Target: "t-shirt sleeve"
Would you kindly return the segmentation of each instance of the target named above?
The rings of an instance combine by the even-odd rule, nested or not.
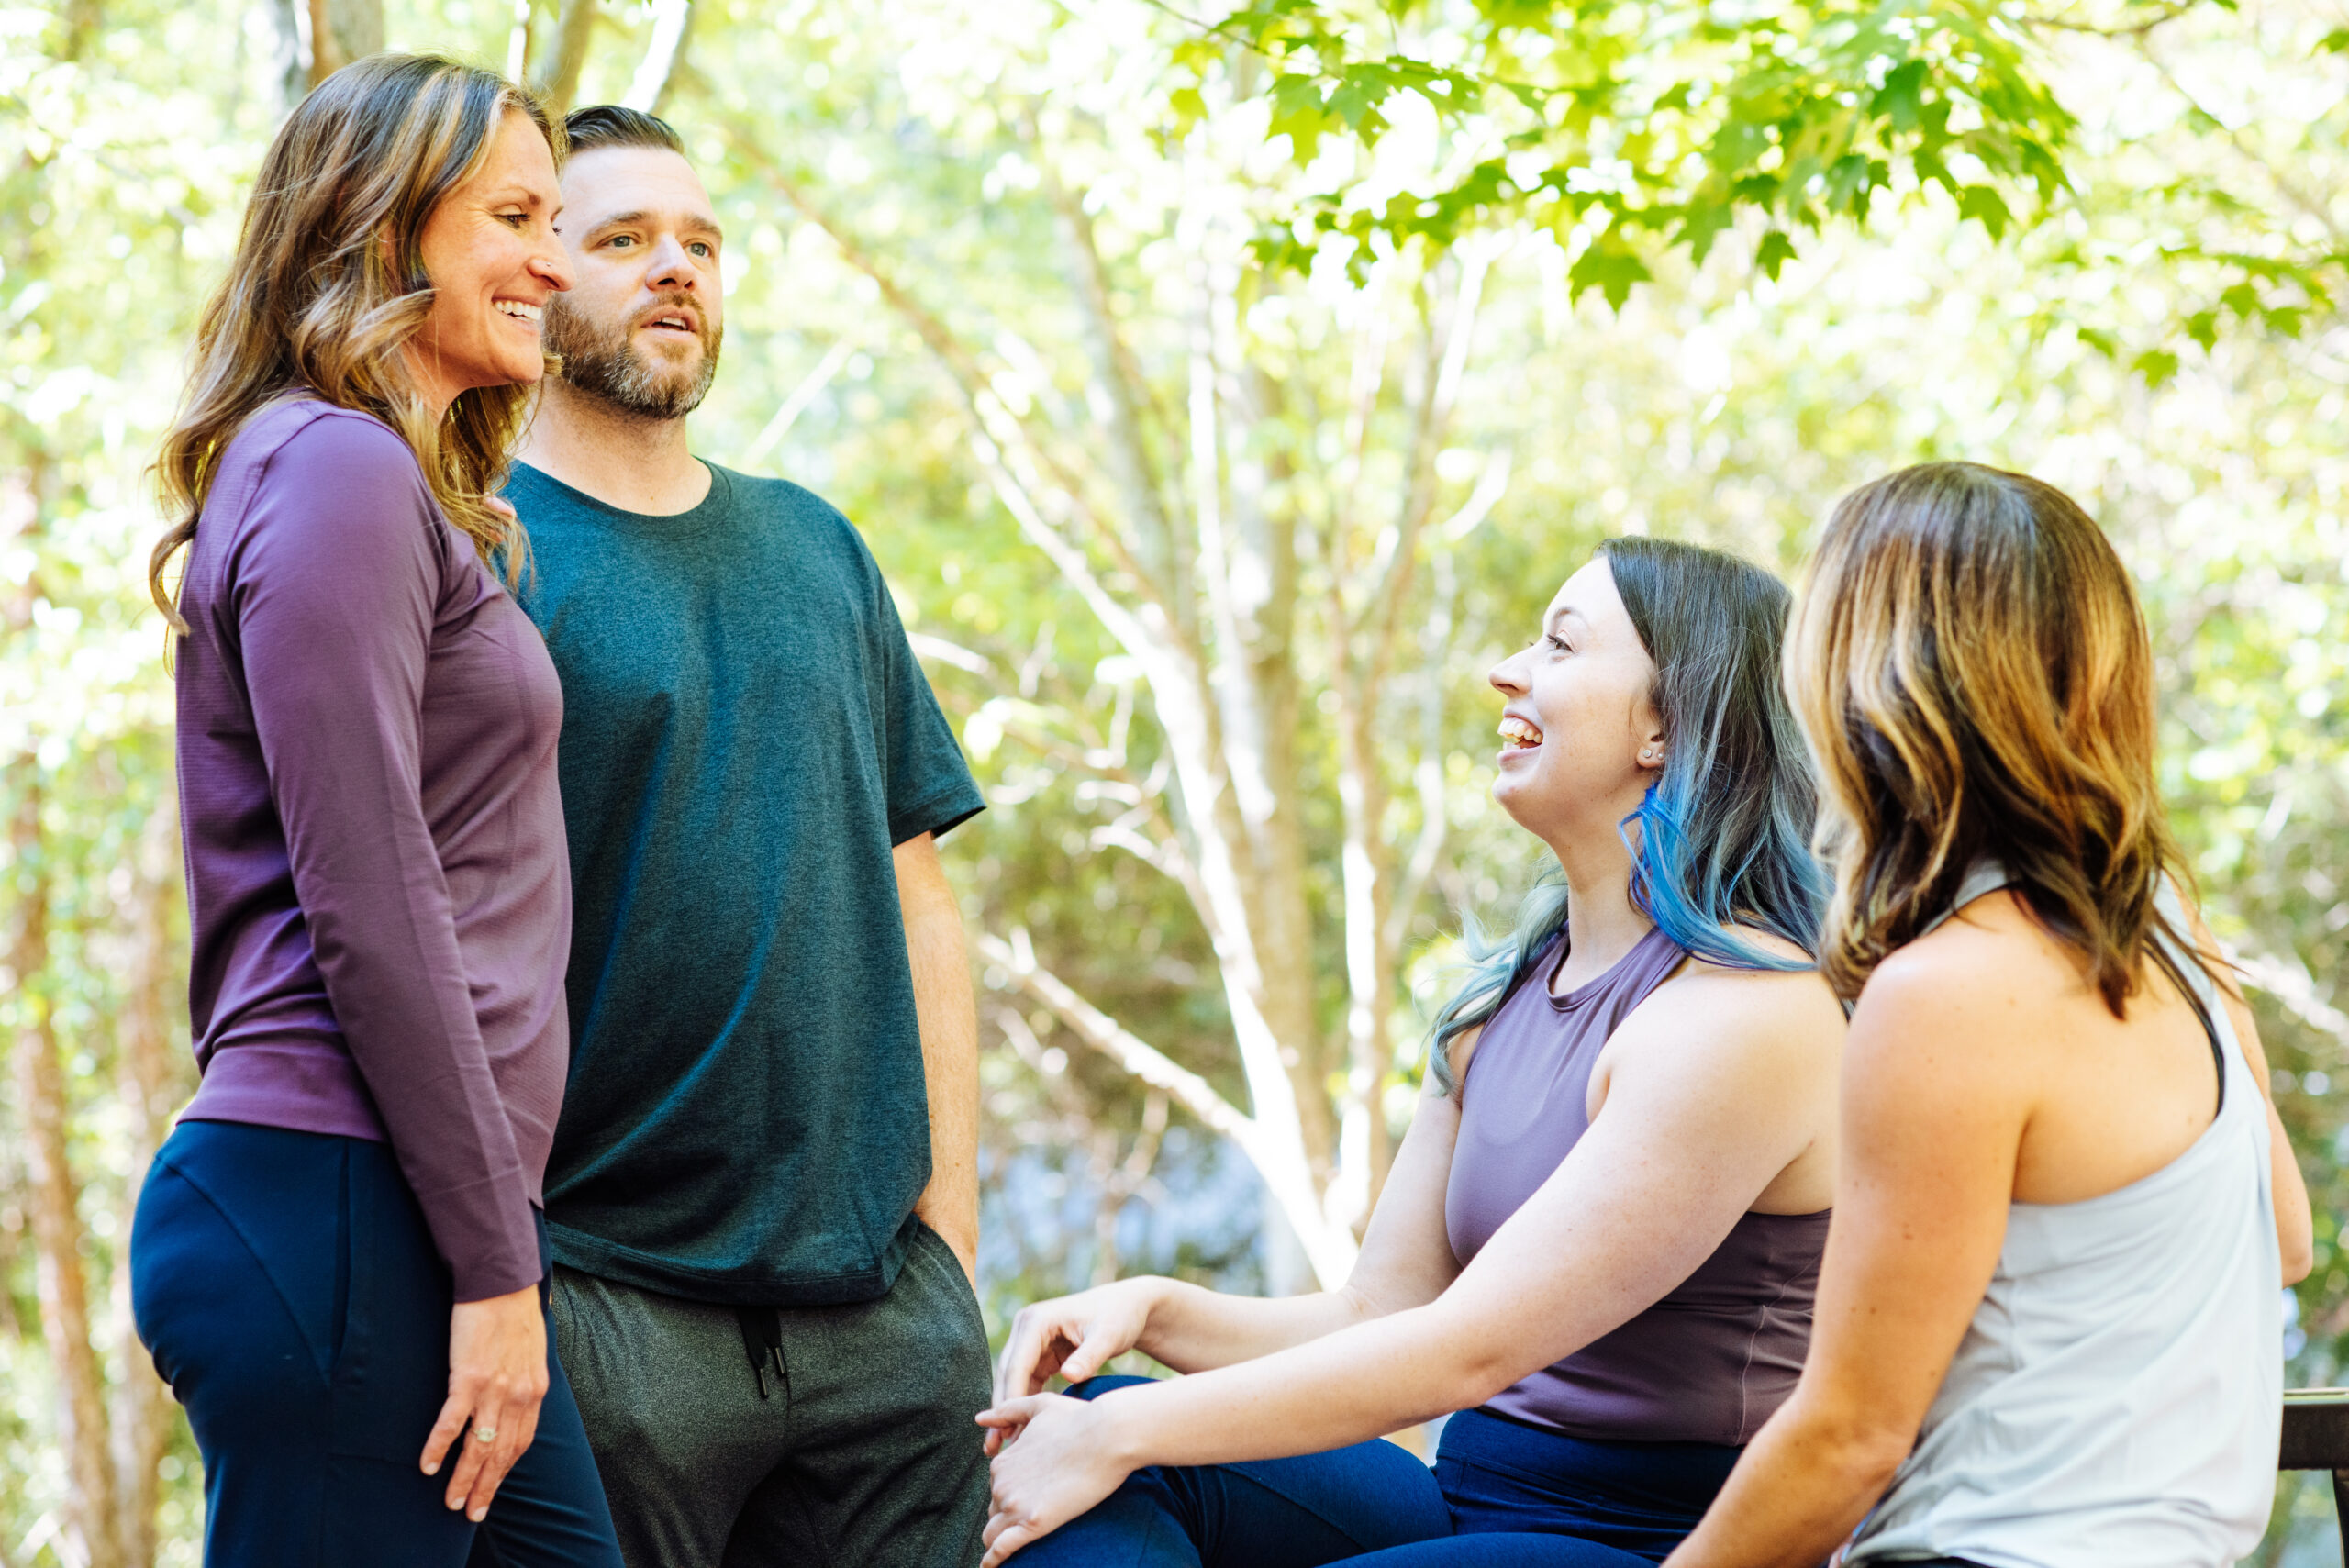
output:
[[[525,1174],[484,1048],[459,949],[446,876],[423,812],[421,764],[424,682],[444,568],[438,523],[413,458],[395,435],[369,422],[328,416],[298,431],[271,461],[239,531],[221,608],[248,689],[273,805],[283,824],[297,899],[337,1021],[454,1282],[458,1301],[481,1299],[537,1284],[541,1273]]]
[[[876,726],[884,768],[890,837],[894,847],[928,833],[941,836],[985,808],[985,802],[968,768],[956,738],[913,651],[885,581],[868,555],[864,562],[872,581],[874,655],[880,676]]]

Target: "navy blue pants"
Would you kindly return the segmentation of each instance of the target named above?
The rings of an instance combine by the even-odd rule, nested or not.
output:
[[[139,1202],[130,1247],[134,1318],[159,1372],[186,1408],[206,1470],[206,1562],[218,1568],[621,1568],[609,1514],[573,1398],[548,1334],[551,1380],[533,1442],[508,1473],[481,1526],[442,1505],[455,1448],[436,1477],[420,1473],[421,1450],[446,1396],[452,1284],[388,1145],[238,1123],[190,1121],[180,1124],[159,1152]]]
[[[1319,1454],[1211,1466],[1140,1470],[1097,1507],[1015,1555],[1021,1568],[1316,1568],[1341,1562],[1357,1568],[1652,1568],[1692,1529],[1736,1462],[1739,1448],[1708,1443],[1590,1442],[1470,1410],[1446,1423],[1433,1472],[1396,1445],[1375,1440]],[[1145,1379],[1103,1376],[1071,1391],[1082,1398]]]

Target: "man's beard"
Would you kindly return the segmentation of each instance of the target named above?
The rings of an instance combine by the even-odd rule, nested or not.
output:
[[[681,419],[700,405],[711,384],[718,366],[723,329],[706,330],[700,339],[703,350],[697,368],[666,367],[651,361],[632,342],[632,318],[603,330],[555,294],[547,300],[543,327],[546,350],[562,358],[562,380],[574,390],[600,399],[630,415],[651,420]],[[695,322],[703,320],[702,312],[679,299],[667,301]]]

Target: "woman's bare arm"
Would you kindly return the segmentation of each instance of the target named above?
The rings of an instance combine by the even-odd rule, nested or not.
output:
[[[1108,1395],[1087,1406],[1048,1396],[1015,1401],[981,1418],[993,1426],[1025,1429],[996,1462],[997,1518],[1020,1521],[1016,1541],[1033,1539],[1105,1496],[1123,1475],[1143,1465],[1210,1463],[1326,1451],[1471,1406],[1625,1322],[1692,1273],[1779,1173],[1811,1148],[1830,1121],[1841,1015],[1816,976],[1707,973],[1675,982],[1618,1030],[1615,1066],[1601,1113],[1554,1174],[1508,1219],[1440,1298],[1224,1369]]]
[[[2254,1015],[2215,940],[2197,912],[2190,917],[2195,940],[2207,956],[2243,1052],[2263,1098],[2269,1128],[2272,1201],[2281,1262],[2281,1284],[2289,1286],[2307,1277],[2313,1265],[2313,1237],[2311,1207],[2306,1185],[2273,1099],[2270,1073]]]
[[[1909,1451],[1997,1265],[2030,1107],[2029,1073],[2002,1069],[1994,1053],[2031,1038],[2013,996],[1993,973],[1918,984],[1898,959],[1876,971],[1852,1018],[1842,1080],[1842,1162],[1808,1359],[1796,1392],[1756,1436],[1697,1530],[1667,1559],[1666,1568],[1816,1568],[1865,1516]]]
[[[1281,1300],[1233,1297],[1171,1282],[1139,1347],[1175,1371],[1192,1373],[1255,1359],[1346,1327],[1433,1301],[1460,1273],[1445,1230],[1444,1202],[1460,1116],[1458,1099],[1437,1094],[1431,1084],[1421,1095],[1371,1221],[1357,1265],[1341,1290]]]
[[[1138,1349],[1181,1373],[1197,1372],[1253,1359],[1377,1317],[1433,1300],[1459,1272],[1444,1229],[1443,1205],[1459,1118],[1458,1100],[1437,1094],[1431,1084],[1421,1098],[1390,1171],[1353,1273],[1341,1288],[1282,1298],[1239,1296],[1158,1277],[1139,1278],[1030,1306],[1018,1315],[999,1362],[996,1395],[998,1401],[1041,1391],[1057,1373],[1074,1381],[1091,1375],[1124,1350]]]

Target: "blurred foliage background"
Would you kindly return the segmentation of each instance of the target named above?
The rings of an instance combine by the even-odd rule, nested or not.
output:
[[[2165,780],[2215,927],[2250,974],[2283,1111],[2317,1200],[2318,1266],[2296,1295],[2292,1383],[2337,1382],[2349,1344],[2347,1090],[2349,877],[2349,327],[2342,317],[2349,13],[2336,1],[1827,4],[1275,0],[1238,9],[1140,0],[0,0],[0,1564],[195,1562],[203,1502],[194,1447],[129,1332],[121,1252],[144,1163],[190,1087],[168,679],[142,571],[159,524],[144,470],[174,404],[192,317],[228,256],[250,174],[276,123],[318,74],[376,47],[450,50],[529,77],[560,105],[624,98],[671,116],[687,136],[729,229],[726,367],[694,433],[705,456],[811,485],[856,518],[881,561],[993,806],[948,841],[983,981],[986,1309],[997,1329],[1021,1300],[1144,1270],[1241,1289],[1298,1290],[1342,1273],[1416,1086],[1423,1021],[1453,973],[1463,922],[1503,923],[1540,862],[1486,799],[1496,706],[1482,675],[1601,537],[1644,531],[1729,546],[1793,573],[1835,495],[1898,463],[1956,456],[2030,470],[2074,493],[2112,532],[2143,590],[2164,675]],[[2262,1563],[2331,1562],[2324,1489],[2286,1476]]]

